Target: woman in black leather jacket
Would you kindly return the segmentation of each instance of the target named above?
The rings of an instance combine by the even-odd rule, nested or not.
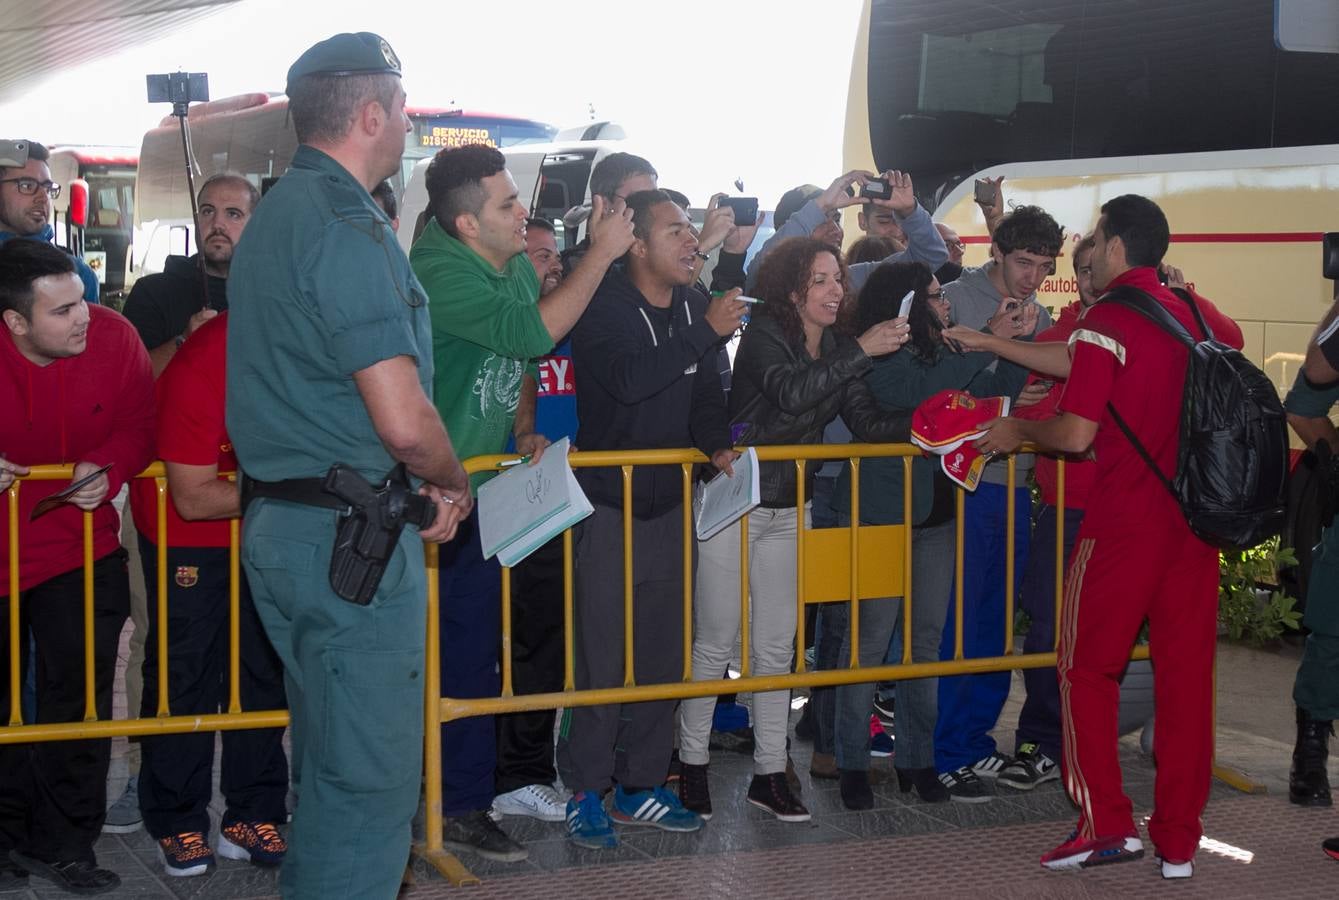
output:
[[[880,322],[855,338],[836,326],[846,300],[845,267],[836,248],[810,238],[792,238],[774,248],[761,267],[755,293],[762,301],[739,343],[729,402],[735,440],[743,444],[820,444],[824,427],[840,413],[858,440],[870,442],[907,442],[912,412],[881,409],[863,380],[875,357],[900,351],[910,334],[904,318]],[[791,671],[796,624],[796,546],[797,522],[795,468],[792,462],[765,462],[760,465],[762,504],[749,515],[751,663],[754,675],[783,674]],[[735,652],[741,622],[739,561],[740,527],[738,522],[699,545],[692,660],[695,680],[719,678]],[[747,801],[785,821],[808,821],[809,813],[790,790],[785,776],[789,691],[772,691],[753,694],[754,774]],[[681,802],[706,817],[712,812],[707,782],[708,744],[714,697],[685,700],[680,709]]]

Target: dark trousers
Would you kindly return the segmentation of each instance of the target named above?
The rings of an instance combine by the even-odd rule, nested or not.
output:
[[[169,710],[173,715],[210,714],[226,711],[229,700],[229,548],[168,547],[166,561]],[[142,759],[139,781],[140,804],[146,829],[156,840],[187,832],[208,833],[215,737],[211,731],[142,737]],[[289,767],[282,745],[283,728],[223,731],[220,788],[227,804],[222,826],[238,821],[285,822]],[[239,690],[243,711],[287,709],[281,663],[262,627],[245,577],[239,574]],[[142,534],[138,537],[149,607],[149,625],[146,639],[141,716],[151,717],[157,714],[158,686],[157,546]]]
[[[1023,647],[1023,653],[1049,652],[1054,648],[1056,607],[1055,546],[1058,519],[1056,506],[1044,505],[1034,525],[1029,554],[1019,598],[1020,606],[1031,617]],[[1058,763],[1062,758],[1061,704],[1057,674],[1054,668],[1023,669],[1026,698],[1020,713],[1015,748],[1027,742],[1037,743],[1042,753]],[[1062,558],[1067,566],[1083,516],[1083,509],[1065,509]]]
[[[664,783],[671,757],[676,701],[662,700],[568,709],[557,752],[565,786],[574,791],[604,791],[614,779],[627,789],[648,789]],[[621,510],[596,504],[592,515],[580,524],[576,533],[575,616],[576,688],[622,687],[624,676],[624,560]],[[683,678],[683,511],[677,508],[654,518],[633,520],[633,666],[636,685],[674,683]]]
[[[512,679],[514,694],[524,694],[560,691],[563,685],[564,644],[563,637],[563,538],[558,536],[542,546],[511,571]],[[532,784],[553,784],[556,779],[554,760],[554,710],[496,716],[497,752],[495,786],[498,793],[505,793]]]
[[[110,738],[0,745],[0,855],[14,848],[43,861],[95,860],[93,848],[105,819],[107,775],[110,757]],[[85,716],[83,568],[79,568],[52,578],[20,594],[20,629],[31,630],[37,653],[35,669],[38,723],[80,722]],[[125,551],[119,548],[93,564],[95,701],[98,719],[111,719],[113,675],[120,633],[129,612],[129,590]],[[0,721],[8,722],[10,711],[10,597],[0,597]],[[26,641],[21,643],[20,673],[28,666]]]
[[[498,696],[500,692],[499,659],[500,633],[500,567],[495,558],[483,559],[477,509],[461,524],[454,540],[440,549],[440,657],[441,689],[443,696],[463,699]],[[490,808],[494,795],[494,773],[497,758],[494,716],[477,716],[446,723],[442,727],[442,753],[443,815],[455,816]]]

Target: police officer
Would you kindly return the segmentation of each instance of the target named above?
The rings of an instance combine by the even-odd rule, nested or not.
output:
[[[1333,720],[1339,716],[1339,527],[1327,522],[1314,558],[1307,593],[1304,623],[1310,631],[1294,685],[1293,698],[1296,705],[1297,735],[1290,774],[1290,801],[1302,806],[1331,806],[1332,800],[1327,773],[1328,741],[1333,732]],[[1319,454],[1323,460],[1339,454],[1339,436],[1328,414],[1339,398],[1339,337],[1335,323],[1339,308],[1338,302],[1318,327],[1307,349],[1305,361],[1284,403],[1290,425],[1310,448],[1327,445]],[[1325,841],[1324,850],[1339,860],[1339,836]],[[1328,513],[1335,507],[1333,496],[1321,503]]]
[[[297,806],[280,883],[285,898],[394,897],[407,859],[422,761],[425,576],[420,541],[448,541],[472,506],[465,474],[431,400],[432,350],[426,298],[383,213],[368,192],[398,169],[408,125],[398,59],[387,42],[373,33],[344,33],[310,47],[288,70],[287,93],[299,146],[289,170],[261,202],[236,250],[230,272],[227,371],[227,426],[245,476],[242,554],[258,613],[284,665],[289,692]],[[321,477],[340,462],[369,482],[379,482],[398,462],[405,465],[438,512],[429,528],[401,531],[367,605],[342,600],[331,585],[331,563],[341,502],[321,490]]]

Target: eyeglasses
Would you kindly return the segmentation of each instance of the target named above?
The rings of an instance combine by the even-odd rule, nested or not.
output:
[[[945,293],[941,290],[929,293],[926,294],[927,300],[934,302],[938,302],[945,303],[949,302],[949,299]]]
[[[0,184],[7,183],[15,183],[17,191],[22,195],[33,196],[41,187],[52,200],[58,198],[62,189],[61,185],[50,181],[40,182],[31,178],[13,178],[9,179],[0,179]]]

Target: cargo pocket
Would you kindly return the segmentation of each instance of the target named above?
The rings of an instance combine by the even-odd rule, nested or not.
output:
[[[392,790],[420,777],[424,696],[422,652],[415,650],[367,650],[329,647],[321,654],[325,687],[321,731],[324,747],[320,778],[351,792],[376,792]]]

